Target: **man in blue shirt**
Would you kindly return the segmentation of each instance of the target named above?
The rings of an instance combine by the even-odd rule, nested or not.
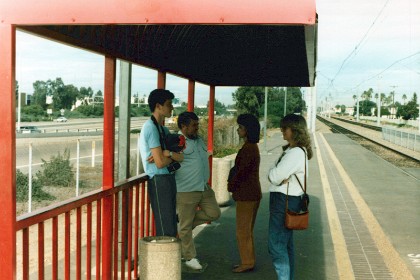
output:
[[[186,139],[186,147],[183,152],[184,158],[181,164],[181,168],[176,171],[175,175],[177,187],[177,206],[179,222],[179,237],[181,241],[182,256],[186,260],[185,264],[190,268],[196,270],[203,269],[196,257],[196,251],[192,235],[192,229],[201,224],[219,219],[221,212],[216,200],[214,192],[208,184],[210,173],[207,148],[202,139],[198,136],[199,120],[196,114],[192,112],[183,112],[178,117],[178,126]]]
[[[176,184],[174,175],[170,173],[167,167],[174,161],[183,161],[183,154],[172,152],[165,148],[164,140],[169,131],[163,124],[166,117],[171,117],[173,108],[172,101],[174,94],[168,90],[162,89],[155,89],[150,94],[148,100],[149,107],[152,113],[151,119],[146,121],[142,127],[138,144],[145,172],[149,176],[148,185],[148,194],[155,220],[156,232],[156,236],[171,236],[175,237],[177,233],[176,206]]]

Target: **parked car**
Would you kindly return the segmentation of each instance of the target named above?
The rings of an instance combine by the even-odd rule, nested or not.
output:
[[[19,131],[17,132],[24,133],[41,133],[41,131],[38,127],[34,126],[21,126]]]
[[[55,120],[57,122],[67,122],[67,119],[64,117],[60,117]]]

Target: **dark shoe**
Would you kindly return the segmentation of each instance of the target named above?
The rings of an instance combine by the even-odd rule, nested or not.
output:
[[[245,265],[240,265],[236,267],[231,271],[234,273],[243,273],[248,272],[253,270],[254,268],[253,266]]]

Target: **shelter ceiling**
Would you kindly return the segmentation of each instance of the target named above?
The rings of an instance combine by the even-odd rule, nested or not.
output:
[[[109,55],[141,65],[157,69],[206,84],[218,86],[309,86],[313,85],[316,56],[316,24],[307,26],[301,25],[204,25],[194,24],[172,25],[148,25],[43,25],[19,26],[19,28],[44,37],[103,54]]]

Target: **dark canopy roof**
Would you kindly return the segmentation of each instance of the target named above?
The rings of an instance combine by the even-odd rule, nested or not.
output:
[[[317,25],[314,0],[302,0],[292,4],[287,0],[272,1],[268,0],[255,1],[241,0],[222,1],[214,0],[192,1],[183,0],[173,1],[159,0],[149,1],[136,5],[134,0],[90,1],[74,0],[68,10],[60,6],[55,1],[45,0],[53,6],[33,2],[32,9],[22,8],[22,14],[31,13],[28,17],[11,17],[10,21],[16,21],[18,28],[44,37],[103,54],[114,56],[140,65],[147,66],[206,84],[218,86],[313,86],[316,65]],[[17,0],[22,5],[31,6],[29,1]],[[123,9],[128,5],[133,10]],[[41,20],[33,14],[43,16]],[[97,15],[102,13],[103,17]]]

